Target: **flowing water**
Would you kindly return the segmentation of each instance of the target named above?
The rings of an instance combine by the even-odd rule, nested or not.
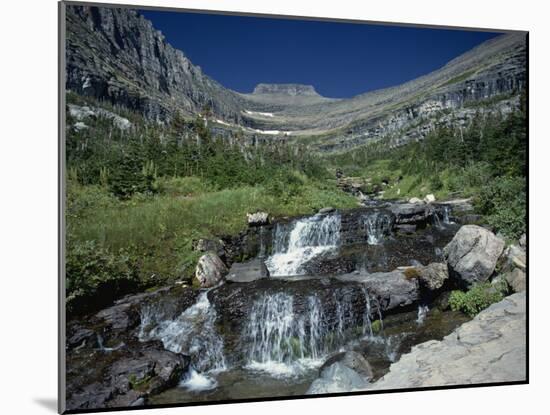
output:
[[[192,390],[208,390],[217,386],[215,375],[227,369],[225,357],[223,340],[216,330],[215,324],[217,316],[216,311],[211,305],[207,297],[208,291],[203,291],[199,296],[195,304],[188,308],[176,318],[157,321],[157,314],[154,305],[143,306],[141,313],[141,324],[139,338],[143,341],[155,339],[162,341],[165,348],[175,353],[180,353],[191,356],[191,370],[182,381],[181,385]]]
[[[252,295],[244,313],[239,314],[238,330],[222,328],[214,306],[209,301],[206,290],[200,294],[195,304],[173,319],[167,319],[152,306],[143,306],[140,340],[160,339],[168,350],[191,356],[191,367],[178,386],[151,398],[153,404],[209,400],[218,400],[303,395],[311,383],[318,375],[320,366],[334,353],[345,350],[355,350],[367,356],[377,378],[386,373],[390,364],[394,362],[414,344],[431,339],[442,338],[464,321],[460,313],[432,310],[425,304],[419,305],[417,311],[409,311],[383,318],[377,298],[371,296],[366,286],[350,290],[348,286],[320,295],[315,290],[298,293],[284,288],[270,288],[269,278]],[[304,275],[310,271],[307,265],[333,253],[344,255],[340,213],[317,215],[277,224],[273,231],[272,254],[265,262],[272,277]],[[352,246],[368,255],[390,249],[399,255],[409,249],[413,236],[400,240],[392,238],[393,217],[382,210],[375,209],[359,216],[353,224],[357,228],[359,242]],[[434,256],[438,247],[434,245],[436,233],[430,229],[420,231],[414,238],[424,252],[428,247]],[[434,218],[433,229],[443,234],[451,223],[448,210],[442,208]],[[266,252],[262,234],[259,257],[263,258]]]
[[[297,220],[292,224],[292,230],[288,233],[287,226],[279,224],[276,226],[273,245],[273,255],[267,259],[266,264],[271,276],[288,276],[305,275],[305,270],[303,266],[316,257],[324,253],[338,249],[340,241],[340,215],[336,213],[328,215],[317,215],[310,217]]]

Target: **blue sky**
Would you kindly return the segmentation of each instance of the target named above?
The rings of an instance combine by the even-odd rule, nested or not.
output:
[[[159,11],[140,11],[144,16],[153,22],[155,28],[162,31],[168,42],[185,53],[195,65],[199,65],[205,73],[226,87],[241,92],[251,92],[257,83],[300,83],[313,85],[320,94],[329,97],[349,97],[362,93],[399,84],[438,69],[453,58],[498,34],[487,32],[417,28],[381,25],[357,24],[236,16]]]

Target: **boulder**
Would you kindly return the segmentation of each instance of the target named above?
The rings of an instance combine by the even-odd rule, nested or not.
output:
[[[415,268],[419,275],[418,278],[421,286],[426,288],[431,291],[437,290],[441,288],[449,277],[448,268],[446,264],[440,263],[431,263],[430,265],[417,267]]]
[[[340,363],[358,373],[367,380],[372,379],[373,377],[373,372],[371,367],[367,360],[360,353],[353,351],[347,351],[338,353],[330,357],[321,367],[319,371],[320,376],[322,377],[324,371],[329,369],[329,367],[336,363]]]
[[[476,225],[463,225],[448,245],[444,249],[444,255],[449,267],[450,275],[459,281],[463,286],[469,286],[474,283],[487,281],[494,271],[498,260],[502,253],[504,248],[505,242],[488,230]]]
[[[412,197],[414,198],[409,199],[408,203],[415,204],[422,204],[423,202],[422,200],[416,197]]]
[[[368,381],[362,377],[359,373],[341,363],[337,362],[324,369],[322,375],[312,383],[306,394],[318,394],[337,393],[363,390],[368,387]]]
[[[526,273],[522,270],[517,268],[503,275],[505,279],[514,292],[518,293],[526,290]]]
[[[207,239],[201,238],[195,242],[194,246],[194,250],[200,252],[210,252],[208,251],[214,252],[221,258],[225,257],[225,249],[223,241],[216,239]]]
[[[195,277],[201,288],[207,288],[212,287],[220,283],[225,275],[227,274],[228,270],[226,266],[220,258],[214,252],[209,252],[202,256],[201,256],[196,266]]]
[[[324,207],[318,211],[318,215],[319,214],[323,215],[331,213],[335,211],[335,208],[331,207]]]
[[[436,199],[434,195],[433,194],[429,194],[424,198],[424,202],[427,203],[432,203],[436,201]]]
[[[260,279],[269,277],[269,272],[263,260],[259,258],[254,259],[243,263],[233,263],[226,277],[226,280],[232,282],[251,282]]]
[[[247,219],[248,225],[252,227],[268,225],[269,223],[269,214],[265,212],[256,212],[254,213],[247,213]]]

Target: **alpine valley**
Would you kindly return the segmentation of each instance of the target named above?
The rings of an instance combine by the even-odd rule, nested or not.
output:
[[[126,8],[64,4],[65,40],[66,261],[65,394],[67,411],[266,398],[374,390],[497,383],[526,382],[527,196],[527,33],[506,32],[449,61],[444,67],[404,84],[343,99],[322,97],[312,85],[259,83],[252,93],[238,93],[216,82],[171,44],[139,11]]]

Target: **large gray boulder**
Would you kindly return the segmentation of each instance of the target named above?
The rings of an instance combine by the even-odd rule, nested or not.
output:
[[[202,256],[201,256],[196,266],[195,277],[201,287],[206,288],[213,287],[221,282],[228,271],[227,267],[219,257],[214,252],[209,252]]]
[[[431,340],[413,347],[410,352],[401,356],[400,360],[390,366],[390,371],[382,378],[370,385],[368,389],[386,390],[406,388],[524,381],[526,380],[526,297],[525,292],[512,295],[480,312],[474,319],[464,324],[442,340]]]
[[[468,286],[474,283],[487,281],[493,273],[498,260],[502,253],[505,245],[504,240],[496,236],[488,230],[476,225],[464,225],[459,230],[452,240],[444,249],[444,254],[451,272],[451,276],[459,280],[463,285]]]
[[[391,212],[395,215],[395,222],[397,225],[406,224],[412,224],[423,223],[427,220],[432,217],[434,213],[434,209],[431,205],[427,205],[420,201],[420,203],[407,203],[393,204],[390,208]]]
[[[328,367],[323,370],[321,377],[313,381],[306,394],[317,394],[338,393],[365,390],[368,386],[368,381],[358,373],[352,369],[339,362],[337,362]]]

